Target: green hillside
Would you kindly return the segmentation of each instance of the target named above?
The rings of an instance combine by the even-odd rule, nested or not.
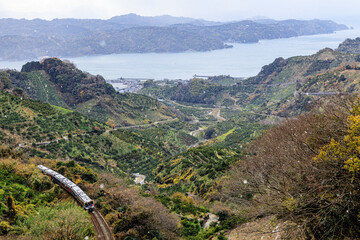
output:
[[[30,98],[37,99],[55,105],[74,110],[102,122],[110,121],[119,126],[136,125],[176,118],[178,117],[176,112],[163,104],[151,98],[145,96],[132,94],[118,94],[111,85],[106,83],[104,79],[100,76],[93,76],[78,69],[71,63],[62,61],[56,58],[45,59],[41,62],[31,62],[24,65],[21,72],[9,70],[3,73],[11,80],[13,87],[22,88]]]
[[[61,236],[74,239],[81,239],[87,236],[93,239],[94,232],[89,215],[77,204],[66,196],[59,186],[54,185],[49,178],[41,173],[34,164],[36,161],[28,162],[24,162],[18,154],[10,150],[5,152],[3,146],[1,146],[0,165],[0,183],[2,187],[0,191],[0,236],[5,234],[5,238],[9,239],[20,236],[27,239],[55,239]],[[48,230],[51,226],[51,231]]]
[[[44,233],[45,222],[43,217],[46,213],[55,217],[48,221],[57,221],[58,216],[77,209],[68,197],[36,169],[36,164],[42,163],[59,171],[84,188],[96,202],[96,206],[104,215],[117,239],[200,239],[225,239],[224,235],[235,236],[250,234],[243,229],[257,224],[261,234],[275,233],[283,239],[295,235],[302,239],[359,239],[359,172],[360,100],[352,96],[359,93],[360,71],[358,54],[323,49],[312,56],[300,56],[287,59],[278,58],[272,63],[263,67],[259,75],[246,79],[236,79],[229,76],[220,76],[207,79],[196,79],[180,83],[147,81],[141,93],[163,99],[159,101],[144,95],[119,94],[99,76],[93,76],[76,69],[73,64],[54,58],[26,64],[21,71],[4,71],[0,73],[0,182],[4,188],[0,190],[0,235],[12,234],[35,238]],[[133,173],[146,175],[146,184],[134,186]],[[218,217],[218,221],[205,228],[208,219]],[[91,229],[85,229],[91,237]]]
[[[108,20],[92,19],[55,19],[51,21],[36,19],[32,20],[20,19],[0,19],[0,59],[11,60],[36,59],[45,56],[52,56],[73,57],[106,54],[133,53],[164,52],[207,51],[232,47],[226,43],[254,43],[264,39],[288,38],[306,35],[323,34],[348,29],[345,25],[328,20],[298,20],[292,19],[279,21],[273,20],[266,22],[245,20],[236,22],[211,23],[201,20],[184,20],[184,18],[175,18],[168,16],[158,18],[154,17],[142,17],[134,15],[117,17]]]
[[[189,239],[195,234],[212,236],[229,227],[225,226],[203,230],[198,219],[205,219],[208,209],[183,195],[157,195],[158,186],[154,184],[142,188],[146,193],[129,186],[131,174],[137,172],[146,175],[146,181],[152,181],[154,170],[188,148],[190,144],[194,144],[198,140],[183,131],[194,127],[179,121],[145,129],[113,130],[104,124],[72,111],[35,100],[28,99],[5,92],[0,92],[0,181],[7,191],[0,191],[0,206],[3,211],[0,215],[0,235],[9,234],[30,236],[36,239],[46,231],[44,224],[51,224],[59,219],[71,209],[77,217],[81,217],[82,210],[70,203],[71,199],[58,187],[53,185],[46,176],[42,175],[36,168],[36,164],[42,163],[60,172],[81,186],[96,202],[96,206],[104,215],[118,238],[125,236],[149,236],[149,232],[159,239],[175,239],[182,237]],[[10,195],[15,199],[16,218],[9,215],[11,208],[6,202]],[[233,155],[232,151],[217,149],[221,157],[225,152]],[[63,232],[63,227],[55,225],[51,229],[58,229],[59,234]],[[182,217],[181,224],[175,215],[168,213],[173,212]],[[216,158],[214,163],[220,166],[222,160]],[[52,215],[50,219],[44,219],[45,214]],[[35,221],[41,221],[45,223],[36,226]],[[85,231],[91,236],[92,228]],[[72,224],[71,230],[79,225]],[[126,179],[117,179],[116,175]],[[231,160],[226,160],[227,165]]]
[[[174,100],[185,105],[194,104],[204,107],[213,108],[220,107],[225,115],[226,109],[232,109],[250,115],[255,113],[260,120],[263,118],[294,116],[306,110],[306,104],[312,96],[302,98],[298,98],[299,95],[308,93],[310,84],[313,87],[311,91],[315,91],[314,85],[318,85],[317,91],[323,91],[333,89],[337,86],[323,80],[318,82],[317,76],[324,74],[331,70],[357,70],[359,55],[357,54],[340,52],[329,49],[324,49],[313,55],[292,57],[287,59],[279,58],[272,63],[263,67],[259,74],[244,80],[233,79],[228,76],[223,76],[213,77],[206,80],[202,79],[193,79],[186,83],[182,83],[175,85],[168,84],[164,86],[160,86],[154,83],[146,86],[142,91],[143,94],[149,94],[169,100]],[[342,79],[342,85],[351,85],[348,81],[352,82],[351,78]],[[347,88],[347,92],[355,92],[356,88]],[[292,105],[293,112],[287,111],[288,105]]]
[[[173,84],[169,83],[164,85],[153,82],[146,85],[141,92],[162,98],[170,104],[198,120],[200,128],[196,136],[204,141],[198,148],[191,149],[175,157],[157,168],[155,180],[164,191],[192,191],[198,194],[211,197],[211,192],[216,182],[232,164],[242,158],[244,153],[241,148],[261,135],[269,126],[275,124],[285,117],[292,117],[309,110],[316,105],[321,105],[331,101],[331,95],[342,93],[346,95],[359,92],[360,71],[357,54],[337,52],[330,49],[324,49],[313,55],[294,57],[287,59],[278,58],[272,63],[263,67],[259,75],[244,80],[234,79],[229,76],[222,76],[206,79],[193,79],[186,83]],[[209,120],[209,115],[217,111],[220,115],[215,119]]]
[[[153,169],[164,159],[185,150],[190,145],[195,143],[196,139],[184,132],[170,128],[166,130],[144,130],[145,132],[137,130],[114,130],[102,123],[98,122],[78,113],[34,100],[24,98],[7,93],[0,92],[0,139],[2,143],[29,157],[35,157],[57,159],[70,159],[91,165],[99,169],[103,169],[123,175],[139,172],[146,175],[151,179]],[[157,139],[155,135],[163,137]]]

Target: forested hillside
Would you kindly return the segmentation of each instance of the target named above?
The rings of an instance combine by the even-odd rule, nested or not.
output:
[[[132,94],[119,94],[99,76],[92,76],[77,69],[73,64],[52,58],[26,64],[20,72],[8,70],[0,73],[0,181],[3,187],[0,191],[0,236],[40,239],[46,235],[53,239],[65,238],[80,239],[94,236],[94,231],[89,225],[89,218],[60,187],[55,185],[36,168],[36,164],[43,164],[63,174],[84,189],[95,202],[96,207],[105,217],[116,239],[245,239],[274,238],[293,239],[294,235],[301,239],[359,239],[359,185],[360,113],[359,84],[360,79],[359,56],[354,49],[348,52],[323,49],[313,55],[279,59],[263,67],[259,75],[246,79],[236,79],[229,76],[220,76],[207,79],[193,79],[187,83],[172,84],[166,81],[159,83],[148,80],[142,93],[161,99],[162,103],[148,96]],[[145,176],[144,186],[134,184],[134,172]],[[69,225],[58,225],[62,220]],[[116,123],[124,126],[115,129]]]
[[[249,156],[242,161],[237,162],[229,172],[229,178],[224,178],[218,189],[220,193],[218,197],[221,201],[238,203],[251,216],[276,216],[277,228],[283,238],[297,235],[301,238],[328,239],[359,239],[358,218],[359,202],[357,197],[358,191],[358,161],[357,157],[359,144],[357,140],[358,134],[359,101],[347,98],[336,98],[324,107],[321,113],[316,111],[299,116],[295,119],[291,119],[270,130],[262,137],[255,141],[248,150]]]
[[[180,152],[197,141],[185,132],[170,127],[166,130],[160,131],[162,138],[152,138],[155,134],[145,133],[128,130],[114,130],[109,126],[91,119],[78,113],[37,101],[1,92],[0,97],[1,106],[0,135],[1,142],[11,149],[15,149],[28,157],[36,157],[54,159],[73,159],[99,169],[104,169],[125,176],[135,172],[140,172],[152,179],[152,170],[164,159]]]
[[[344,25],[325,20],[310,20],[306,21],[294,20],[274,21],[268,22],[242,21],[230,23],[218,23],[195,19],[177,18],[168,16],[158,17],[144,17],[129,15],[116,17],[108,20],[90,19],[56,19],[49,21],[38,19],[31,20],[19,19],[0,19],[0,59],[7,60],[25,60],[36,59],[46,56],[69,57],[83,56],[101,54],[128,53],[163,52],[207,51],[232,47],[226,43],[232,42],[245,43],[253,43],[263,39],[287,38],[297,36],[328,33],[348,28]]]
[[[102,122],[111,122],[117,126],[136,125],[180,117],[176,111],[153,99],[145,96],[132,94],[118,94],[111,85],[106,83],[103,77],[99,75],[93,76],[78,69],[71,63],[62,61],[56,58],[49,58],[39,62],[30,62],[24,65],[21,72],[10,70],[6,70],[1,74],[5,77],[10,79],[13,87],[20,88],[31,98],[40,100],[44,102],[74,110]]]
[[[194,235],[212,236],[230,227],[227,225],[203,231],[199,219],[205,222],[207,214],[210,210],[199,203],[181,193],[174,194],[173,190],[165,194],[159,194],[157,185],[149,185],[143,188],[142,196],[137,188],[130,187],[132,173],[138,172],[145,175],[148,182],[153,179],[156,167],[168,162],[168,159],[185,150],[197,140],[181,129],[188,128],[180,122],[169,123],[160,127],[141,130],[113,130],[108,126],[75,112],[23,97],[2,92],[0,96],[0,119],[1,153],[0,158],[1,178],[7,190],[0,193],[0,201],[2,201],[1,234],[10,234],[42,237],[46,231],[46,224],[56,224],[50,228],[58,230],[48,235],[54,238],[61,236],[92,236],[93,231],[82,212],[60,188],[54,185],[35,168],[37,164],[44,164],[60,172],[81,186],[96,202],[96,208],[102,211],[111,226],[114,233],[119,239],[129,236],[145,237],[150,235],[162,239],[175,239],[181,236],[188,238]],[[67,219],[69,210],[75,213],[74,219],[83,218],[77,226]],[[54,223],[60,219],[69,222],[68,228],[72,231],[67,233],[65,228]],[[168,212],[173,212],[182,217],[180,226],[178,218]],[[42,225],[35,225],[36,221],[44,221]],[[122,180],[115,178],[111,173],[120,176]],[[46,214],[53,216],[45,221]],[[228,168],[228,161],[226,161],[224,170]],[[47,205],[54,207],[42,207]]]
[[[309,101],[316,100],[317,93],[324,94],[332,94],[340,92],[347,94],[357,92],[357,84],[360,56],[355,53],[347,53],[331,50],[333,49],[324,49],[311,56],[304,56],[292,57],[288,59],[278,58],[272,63],[263,67],[258,75],[243,80],[231,78],[230,76],[220,76],[207,79],[193,79],[188,83],[173,85],[160,86],[156,84],[146,86],[140,92],[144,94],[149,94],[163,98],[182,102],[185,104],[205,104],[209,106],[215,105],[222,108],[228,108],[250,112],[254,111],[258,113],[283,117],[294,116],[304,111],[309,110]]]

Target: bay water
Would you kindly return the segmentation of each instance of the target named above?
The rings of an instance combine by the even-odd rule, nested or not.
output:
[[[326,47],[334,49],[347,38],[353,38],[360,37],[360,29],[352,29],[329,34],[325,34],[270,40],[263,40],[258,43],[248,44],[232,44],[234,48],[204,52],[162,53],[124,54],[119,54],[88,56],[72,58],[66,58],[74,63],[80,69],[95,75],[99,74],[108,80],[122,78],[135,78],[160,80],[165,79],[189,79],[196,75],[214,76],[215,75],[230,75],[234,77],[247,77],[256,75],[261,69],[261,67],[272,62],[278,57],[288,58],[289,57],[303,55],[311,55]],[[0,68],[7,68],[20,70],[22,65],[27,61],[0,61]]]

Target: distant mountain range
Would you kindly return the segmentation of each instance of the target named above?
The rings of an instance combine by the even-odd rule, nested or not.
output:
[[[207,26],[220,25],[224,23],[219,22],[209,21],[201,19],[188,18],[184,17],[176,17],[168,15],[157,16],[153,17],[144,16],[140,16],[136,14],[130,13],[132,14],[123,15],[114,17],[108,20],[112,22],[123,25],[136,26],[168,26],[178,24],[189,24],[201,26]]]
[[[257,42],[262,39],[268,39],[285,38],[297,36],[327,33],[347,29],[346,25],[338,24],[332,21],[320,20],[310,20],[306,21],[294,20],[277,21],[269,19],[252,21],[248,20],[228,23],[214,22],[196,19],[170,16],[166,15],[157,17],[145,17],[132,14],[112,18],[108,20],[90,19],[55,19],[50,21],[38,19],[31,20],[21,19],[0,19],[0,60],[31,60],[41,58],[45,56],[70,57],[83,56],[101,54],[130,53],[163,52],[207,51],[232,47],[226,43],[232,42],[243,43],[250,43]]]

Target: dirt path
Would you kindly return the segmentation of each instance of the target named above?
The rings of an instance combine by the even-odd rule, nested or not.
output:
[[[175,101],[169,100],[165,100],[171,104],[177,105],[182,107],[196,109],[202,109],[200,110],[208,109],[212,109],[214,108],[206,107],[198,107],[194,106],[186,105],[181,104]]]
[[[190,135],[195,137],[197,134],[205,130],[201,127],[199,129],[192,131],[189,133]]]
[[[221,114],[221,108],[217,108],[215,109],[209,114],[215,117],[219,122],[226,121],[226,119],[222,117],[221,118],[220,112]]]
[[[258,240],[260,239],[265,240],[278,240],[282,239],[281,237],[284,233],[284,228],[283,230],[284,224],[278,221],[273,217],[271,216],[260,219],[255,220],[255,221],[244,224],[230,231],[226,237],[230,240]]]
[[[140,125],[135,125],[131,126],[121,127],[122,126],[115,127],[115,130],[120,129],[132,129],[144,127],[148,127],[155,126],[159,124],[169,123],[170,122],[178,120],[178,118],[172,118],[170,119],[159,121],[152,123]]]

